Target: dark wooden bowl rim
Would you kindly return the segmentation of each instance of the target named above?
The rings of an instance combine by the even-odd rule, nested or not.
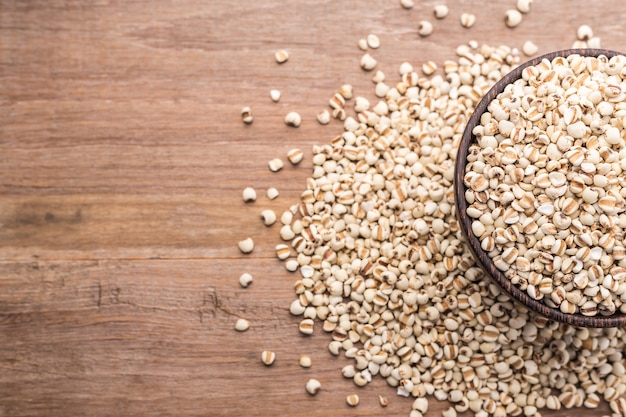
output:
[[[465,199],[466,188],[463,181],[467,160],[467,154],[470,144],[475,143],[476,139],[472,133],[473,129],[480,121],[480,117],[485,111],[489,103],[509,84],[520,78],[525,67],[537,65],[544,59],[552,60],[556,57],[565,57],[575,54],[583,56],[598,56],[603,55],[609,58],[623,53],[604,49],[568,49],[553,52],[533,58],[517,67],[500,80],[485,94],[476,107],[468,122],[460,143],[455,166],[455,193],[456,207],[461,230],[479,266],[508,294],[528,308],[552,320],[580,327],[622,327],[626,325],[626,315],[618,312],[610,316],[599,316],[590,317],[579,314],[567,314],[560,311],[530,297],[526,292],[521,290],[515,285],[499,270],[495,266],[492,260],[485,251],[481,248],[479,239],[471,232],[471,221],[466,212],[468,205]]]

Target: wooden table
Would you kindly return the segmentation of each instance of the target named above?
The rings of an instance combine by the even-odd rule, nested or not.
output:
[[[626,9],[617,1],[537,1],[518,29],[505,28],[502,15],[515,1],[446,0],[451,12],[447,19],[435,22],[431,10],[438,1],[421,1],[411,10],[403,10],[398,1],[230,1],[220,0],[140,1],[0,0],[0,416],[141,415],[265,416],[408,416],[411,400],[399,397],[378,377],[366,389],[358,389],[339,372],[349,360],[329,355],[325,333],[304,338],[297,330],[298,320],[288,314],[295,279],[274,256],[273,248],[280,241],[277,226],[264,228],[258,216],[267,207],[280,213],[296,202],[311,168],[311,145],[327,143],[343,129],[338,121],[322,127],[314,119],[341,84],[352,83],[356,95],[374,98],[371,74],[360,70],[357,40],[373,32],[381,38],[381,48],[372,52],[389,79],[395,79],[399,63],[452,60],[456,46],[469,40],[519,47],[529,38],[541,47],[539,53],[571,47],[579,24],[589,23],[607,49],[624,47],[623,25]],[[305,150],[305,162],[272,174],[266,163],[295,147]],[[304,119],[299,129],[286,127],[281,119],[291,109],[300,112]],[[304,384],[309,377],[319,378],[324,389],[314,398],[305,394]],[[417,22],[423,18],[434,22],[434,33],[426,39],[416,34]],[[249,236],[256,240],[254,253],[244,257],[237,248],[237,241]],[[460,27],[459,15],[466,10],[477,14],[477,24],[470,30]],[[257,189],[260,198],[253,204],[243,204],[240,191],[248,185]],[[277,362],[269,369],[260,362],[261,350],[275,350]],[[253,327],[243,334],[232,330],[237,317],[249,318]],[[248,126],[241,123],[240,109],[251,105],[256,120]],[[362,405],[351,410],[345,403],[345,395],[358,391]],[[292,54],[283,66],[274,62],[273,51],[284,48]],[[239,288],[238,277],[247,271],[256,279],[249,289]],[[544,415],[603,415],[606,405],[599,411],[578,410]],[[299,368],[298,356],[310,353],[314,364],[310,370]],[[274,186],[281,196],[272,202],[265,197],[265,189]],[[283,91],[279,104],[269,100],[270,88]],[[378,393],[390,397],[387,410],[377,405]],[[432,400],[431,411],[447,407]]]

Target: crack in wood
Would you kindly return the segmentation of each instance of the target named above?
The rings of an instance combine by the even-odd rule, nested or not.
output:
[[[98,289],[97,293],[97,297],[96,304],[98,308],[100,308],[102,304],[102,285],[101,281],[98,281],[97,284]]]
[[[205,316],[208,316],[215,319],[219,311],[229,316],[237,316],[223,301],[223,297],[220,295],[215,287],[211,286],[203,293],[203,298],[201,306],[198,309],[199,318],[201,323],[205,321]]]

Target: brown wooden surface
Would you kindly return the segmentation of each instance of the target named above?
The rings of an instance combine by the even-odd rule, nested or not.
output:
[[[606,48],[619,49],[626,43],[622,29],[626,8],[617,1],[538,1],[516,30],[505,28],[501,16],[515,1],[448,0],[450,17],[435,22],[431,14],[435,1],[421,1],[411,10],[402,9],[397,0],[339,1],[122,1],[0,0],[0,416],[68,415],[341,416],[408,416],[411,400],[398,397],[379,377],[364,390],[339,376],[346,359],[329,356],[326,334],[304,337],[297,332],[297,320],[288,314],[294,279],[272,255],[279,227],[265,228],[257,217],[263,207],[280,211],[295,203],[310,169],[311,144],[327,142],[341,131],[341,123],[319,126],[314,117],[342,83],[354,84],[355,94],[373,98],[371,75],[360,70],[357,40],[373,32],[380,37],[383,46],[372,53],[392,81],[400,63],[452,59],[455,46],[468,40],[519,47],[529,38],[540,46],[539,53],[571,47],[578,24],[590,23]],[[294,147],[305,150],[305,162],[273,175],[266,162]],[[287,128],[281,120],[289,110],[298,110],[304,118],[300,129]],[[416,33],[417,22],[424,17],[434,22],[434,35],[421,40]],[[324,389],[314,398],[304,392],[304,382],[313,375],[321,381]],[[254,254],[242,257],[235,244],[247,236],[256,238]],[[463,11],[474,11],[478,21],[472,30],[462,29],[457,20]],[[248,185],[259,191],[257,203],[243,205],[240,191]],[[258,358],[263,349],[277,351],[275,366],[266,369]],[[239,113],[244,104],[252,107],[256,119],[250,127],[242,124]],[[232,329],[237,316],[251,319],[252,329],[240,335]],[[236,282],[243,271],[253,273],[256,282],[244,291]],[[292,56],[284,66],[273,61],[274,50],[288,49]],[[353,410],[345,405],[345,394],[359,392],[362,404]],[[313,356],[314,367],[304,371],[296,362],[302,352]],[[603,415],[603,410],[562,411],[559,415]],[[272,185],[282,192],[276,201],[268,201],[263,192]],[[377,406],[377,394],[386,394],[392,402],[386,410]],[[281,102],[270,102],[269,89],[282,90]],[[431,415],[446,407],[431,400]]]

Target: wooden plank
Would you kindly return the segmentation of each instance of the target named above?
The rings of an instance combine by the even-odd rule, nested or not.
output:
[[[0,263],[3,291],[0,297],[0,325],[5,343],[0,344],[0,410],[5,415],[77,414],[94,415],[124,414],[128,415],[171,414],[227,416],[237,414],[260,416],[282,413],[295,416],[322,415],[329,412],[342,413],[346,407],[337,393],[349,393],[355,390],[352,382],[341,378],[340,370],[349,360],[333,357],[326,348],[327,336],[320,334],[311,338],[300,335],[297,329],[298,320],[287,312],[294,292],[289,284],[293,276],[277,266],[277,260],[240,261],[236,271],[230,260],[211,260],[149,261],[93,261]],[[378,391],[393,396],[392,390],[380,381],[362,393],[364,403],[373,413],[361,410],[359,415],[376,415],[382,411],[375,404]],[[318,377],[325,386],[315,399],[304,392],[304,384],[309,377]],[[255,281],[247,290],[240,289],[236,279],[241,270],[254,271]],[[265,349],[276,351],[278,359],[273,367],[266,367],[260,361],[260,352]],[[237,317],[248,318],[253,326],[246,333],[238,333],[232,328]],[[315,365],[306,371],[298,366],[298,358],[301,353],[311,354]],[[406,409],[409,400],[392,399],[392,410]],[[357,415],[356,411],[344,415]]]
[[[0,253],[3,259],[108,259],[115,258],[134,259],[157,258],[240,258],[241,254],[237,247],[237,242],[249,236],[257,240],[256,251],[261,257],[274,257],[273,247],[281,241],[278,235],[279,224],[265,228],[261,222],[260,213],[263,208],[273,208],[279,214],[283,212],[286,196],[272,202],[260,194],[258,203],[250,204],[234,213],[225,206],[217,206],[216,201],[221,200],[232,207],[243,206],[240,191],[220,199],[202,194],[188,195],[181,194],[125,195],[112,194],[63,196],[53,195],[36,197],[30,196],[8,196],[0,202],[0,240],[11,243],[0,248]],[[265,191],[259,188],[259,194]]]

